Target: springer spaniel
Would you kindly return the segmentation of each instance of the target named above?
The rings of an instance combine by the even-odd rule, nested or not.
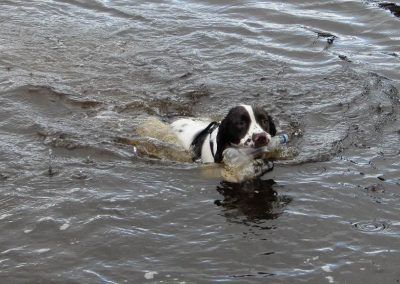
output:
[[[276,128],[272,118],[265,110],[260,107],[253,107],[249,105],[240,105],[231,109],[227,115],[220,123],[216,122],[210,122],[186,118],[179,119],[171,124],[173,131],[180,141],[186,150],[192,150],[194,153],[194,160],[200,159],[204,163],[220,163],[223,159],[222,154],[225,149],[231,146],[260,147],[268,144],[271,137],[276,135]]]

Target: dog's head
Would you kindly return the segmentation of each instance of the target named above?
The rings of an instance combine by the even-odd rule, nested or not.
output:
[[[262,107],[253,107],[249,105],[241,105],[231,109],[227,115],[222,121],[217,136],[217,151],[215,159],[219,163],[222,159],[222,154],[223,150],[232,145],[238,146],[259,147],[267,145],[272,136],[275,136],[276,132],[276,128],[272,118]]]

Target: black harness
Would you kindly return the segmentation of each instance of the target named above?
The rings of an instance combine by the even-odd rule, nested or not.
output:
[[[201,153],[203,144],[208,134],[209,136],[210,134],[210,147],[211,153],[214,159],[215,159],[214,147],[214,143],[211,138],[211,134],[219,125],[219,123],[214,121],[209,124],[205,129],[198,133],[191,144],[191,148],[193,152],[193,161],[196,161],[201,158]]]

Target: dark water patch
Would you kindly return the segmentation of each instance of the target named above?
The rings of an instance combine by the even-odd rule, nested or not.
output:
[[[0,180],[7,180],[9,177],[9,175],[5,173],[1,172],[0,175]]]
[[[374,184],[370,185],[364,188],[369,192],[374,193],[384,193],[385,191],[385,187],[381,184]]]
[[[351,63],[352,62],[347,56],[343,55],[338,55],[339,59],[340,59],[346,62]]]
[[[136,115],[139,113],[143,113],[143,112],[149,115],[155,115],[158,113],[150,106],[146,102],[137,100],[139,101],[132,101],[123,105],[118,106],[114,107],[117,112],[129,114]]]
[[[215,204],[224,208],[223,214],[228,220],[237,221],[245,223],[265,220],[276,219],[283,213],[284,207],[288,205],[291,201],[291,197],[278,195],[277,191],[273,187],[276,181],[270,180],[264,180],[258,179],[240,184],[238,184],[223,182],[216,188],[218,192],[223,195],[224,199],[215,201]],[[266,227],[270,229],[272,227],[268,226]],[[242,220],[242,216],[246,217]]]
[[[385,2],[381,2],[383,3],[378,3],[378,5],[381,9],[382,8],[386,10],[389,10],[394,16],[399,17],[400,17],[400,6],[395,3]]]
[[[199,85],[201,86],[185,90],[170,88],[168,92],[158,94],[158,99],[149,99],[145,101],[141,100],[132,101],[122,105],[116,106],[115,110],[121,113],[135,115],[142,113],[153,116],[155,115],[166,118],[172,118],[182,116],[193,116],[195,113],[198,105],[202,100],[210,97],[210,92],[205,85]]]
[[[315,31],[317,34],[317,38],[322,38],[326,39],[327,45],[326,43],[325,49],[328,49],[334,42],[338,37],[330,33],[326,32],[319,31]]]
[[[373,201],[379,204],[383,203],[384,202],[390,202],[390,200],[388,200],[386,192],[388,192],[387,191],[386,187],[382,184],[370,184],[364,188],[371,199]]]
[[[102,104],[101,102],[92,100],[83,100],[79,98],[77,94],[74,95],[58,91],[54,88],[49,86],[24,86],[13,91],[17,94],[26,92],[32,100],[31,103],[36,103],[35,100],[39,102],[42,101],[44,105],[46,102],[50,102],[57,103],[57,100],[59,100],[63,103],[68,106],[75,107],[75,106],[82,109],[91,109],[100,107]]]
[[[50,177],[52,177],[58,174],[59,174],[59,170],[55,169],[54,166],[54,162],[55,156],[54,158],[53,152],[50,148],[49,150],[48,159],[48,169],[44,173]]]
[[[211,92],[207,86],[203,84],[197,88],[192,90],[188,90],[183,93],[183,96],[187,98],[191,104],[196,104],[200,102],[203,99],[209,98],[211,96]]]
[[[97,101],[83,100],[84,101],[79,100],[75,100],[71,99],[69,102],[70,104],[79,106],[80,108],[85,109],[90,109],[97,108],[103,105],[102,103]]]
[[[187,72],[179,76],[180,79],[185,79],[190,77],[194,74],[191,72]]]
[[[392,53],[386,53],[389,55],[397,58],[398,56],[399,58],[399,54],[394,52],[390,52]]]
[[[336,36],[330,33],[326,32],[318,31],[314,31],[317,33],[317,37],[320,38],[320,37],[325,38],[336,38]]]
[[[262,272],[256,272],[253,274],[244,274],[230,275],[227,277],[235,279],[236,278],[257,278],[255,279],[260,278],[271,277],[275,275],[274,273]]]
[[[161,116],[173,117],[180,116],[189,116],[193,114],[193,109],[194,105],[189,103],[186,103],[182,101],[176,101],[166,98],[168,99],[164,99],[160,100],[158,99],[151,102],[152,107],[156,109],[157,110],[157,114]]]

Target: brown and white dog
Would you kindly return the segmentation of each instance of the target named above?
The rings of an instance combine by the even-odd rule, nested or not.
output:
[[[273,119],[265,110],[260,107],[253,107],[249,105],[240,105],[231,109],[225,118],[220,123],[199,120],[187,118],[179,119],[171,124],[173,131],[186,150],[192,150],[194,153],[195,160],[201,159],[202,163],[220,163],[222,160],[222,154],[225,149],[231,146],[258,147],[264,146],[268,144],[271,137],[276,135],[276,128]]]

